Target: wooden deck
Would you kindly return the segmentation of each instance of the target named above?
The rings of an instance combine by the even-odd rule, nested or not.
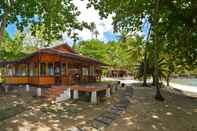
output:
[[[108,84],[104,83],[87,83],[85,84],[77,84],[69,86],[62,85],[58,86],[53,86],[53,88],[65,88],[63,89],[70,88],[71,90],[75,90],[83,92],[89,92],[102,91],[107,89],[108,88]]]
[[[90,84],[83,84],[75,85],[71,86],[71,90],[76,90],[84,92],[89,92],[102,91],[107,89],[108,87],[108,85],[107,84],[99,83],[94,83]]]
[[[66,94],[67,91],[67,95],[70,99],[71,97],[71,91],[73,91],[73,99],[79,99],[79,92],[87,92],[91,93],[91,101],[92,103],[96,103],[97,101],[97,92],[104,91],[106,92],[106,96],[109,97],[110,95],[110,89],[107,83],[88,83],[84,84],[80,84],[69,86],[62,85],[56,86],[52,86],[52,87],[48,89],[47,93],[45,93],[41,96],[43,96],[49,100],[53,100],[57,98],[57,97],[63,95],[61,94]]]

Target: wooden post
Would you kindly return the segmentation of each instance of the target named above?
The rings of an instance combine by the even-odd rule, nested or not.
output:
[[[73,96],[73,99],[79,99],[79,97],[78,90],[74,90],[73,94],[74,92]]]
[[[70,88],[67,88],[66,90],[67,92],[67,96],[69,100],[71,97],[71,92]]]
[[[39,98],[42,94],[41,88],[37,88],[37,96],[39,96]]]
[[[66,70],[66,76],[68,76],[68,63],[66,63],[66,68],[65,66]]]
[[[110,97],[111,96],[110,89],[111,88],[107,88],[106,91],[106,97]]]
[[[116,91],[116,84],[113,83],[112,86],[112,93],[115,93]]]
[[[30,74],[30,64],[27,63],[27,75],[29,78]]]
[[[40,51],[38,49],[38,88],[40,85]],[[41,89],[40,88],[40,90],[41,90]]]
[[[49,76],[48,71],[48,62],[45,63],[46,69],[46,75]]]
[[[29,92],[30,91],[30,87],[29,84],[26,84],[26,91]]]
[[[95,91],[93,92],[91,92],[91,103],[93,104],[97,104],[97,92]]]
[[[6,85],[4,86],[5,92],[6,94],[8,91],[8,86]]]

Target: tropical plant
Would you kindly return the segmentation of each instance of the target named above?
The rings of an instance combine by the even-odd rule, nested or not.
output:
[[[97,40],[99,33],[99,31],[98,30],[94,30],[96,31],[94,33]]]
[[[153,47],[154,51],[153,53],[154,59],[153,58],[154,64],[154,71],[155,79],[156,93],[155,98],[159,100],[164,100],[160,92],[159,88],[158,63],[159,56],[161,48],[161,44],[166,44],[162,42],[162,41],[167,39],[170,43],[173,50],[177,52],[177,56],[182,57],[182,63],[186,63],[193,66],[196,65],[197,52],[195,50],[197,45],[195,44],[197,41],[196,37],[197,31],[196,25],[197,27],[196,21],[197,17],[195,14],[197,7],[197,1],[193,0],[172,1],[156,0],[118,0],[120,1],[114,0],[89,0],[88,8],[93,5],[99,12],[100,16],[106,18],[109,14],[113,14],[113,22],[115,30],[121,30],[124,28],[131,31],[140,30],[142,24],[142,20],[146,17],[151,25],[151,39],[153,43]]]
[[[168,69],[167,63],[163,57],[162,59],[158,60],[158,72],[159,76],[158,74],[160,80],[165,80],[167,76],[169,70]],[[153,84],[152,82],[153,86],[155,84],[154,81],[155,80],[154,75],[154,65],[153,61],[149,58],[147,60],[147,77],[151,78],[152,76]],[[141,80],[143,79],[144,75],[144,61],[143,61],[138,65],[136,67],[137,73],[136,71],[135,77]]]
[[[88,29],[90,30],[92,36],[91,37],[93,40],[94,36],[94,35],[96,31],[96,24],[93,22],[91,22]]]

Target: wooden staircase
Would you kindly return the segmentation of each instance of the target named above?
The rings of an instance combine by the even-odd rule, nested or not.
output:
[[[42,94],[42,97],[46,98],[47,101],[52,102],[52,101],[55,102],[59,102],[69,99],[69,95],[67,89],[63,86],[52,86],[52,87],[48,89],[48,91]]]

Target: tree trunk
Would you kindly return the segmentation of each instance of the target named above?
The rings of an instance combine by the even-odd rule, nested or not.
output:
[[[155,99],[159,101],[164,101],[164,99],[162,95],[161,94],[160,89],[160,85],[159,85],[157,86],[156,87],[156,92]]]
[[[155,99],[161,101],[165,100],[164,99],[161,94],[160,91],[159,79],[158,68],[158,42],[159,44],[158,39],[158,35],[157,37],[158,32],[157,31],[158,21],[159,5],[159,0],[155,0],[155,9],[153,18],[154,30],[154,36],[153,40],[154,48],[154,72],[155,82],[156,90]]]
[[[151,30],[151,26],[150,26],[147,37],[145,44],[145,48],[144,57],[144,73],[143,71],[144,75],[143,74],[144,77],[143,86],[147,86],[145,87],[149,86],[147,84],[147,50],[148,42],[150,35]]]
[[[145,49],[144,58],[144,72],[142,73],[144,73],[143,77],[144,75],[143,82],[143,86],[147,87],[148,86],[147,83],[147,48],[146,50],[147,46],[148,45],[145,45]]]
[[[155,78],[154,74],[152,74],[153,82],[152,80],[152,85],[155,86]]]
[[[72,47],[74,50],[76,46],[76,41],[74,41]]]
[[[7,23],[8,19],[7,21],[8,17],[8,10],[5,10],[5,12],[2,18],[0,29],[0,46],[3,40],[3,36]]]
[[[93,40],[94,38],[94,32],[92,30],[91,37]]]
[[[167,86],[169,86],[170,80],[170,71],[167,76],[166,82],[167,84]]]
[[[167,86],[171,86],[169,85],[170,81],[170,77],[173,72],[174,68],[173,63],[170,61],[174,61],[174,59],[169,59],[168,66],[168,71],[169,69],[167,76],[166,83],[167,81]],[[169,53],[168,52],[168,54],[169,54]]]

